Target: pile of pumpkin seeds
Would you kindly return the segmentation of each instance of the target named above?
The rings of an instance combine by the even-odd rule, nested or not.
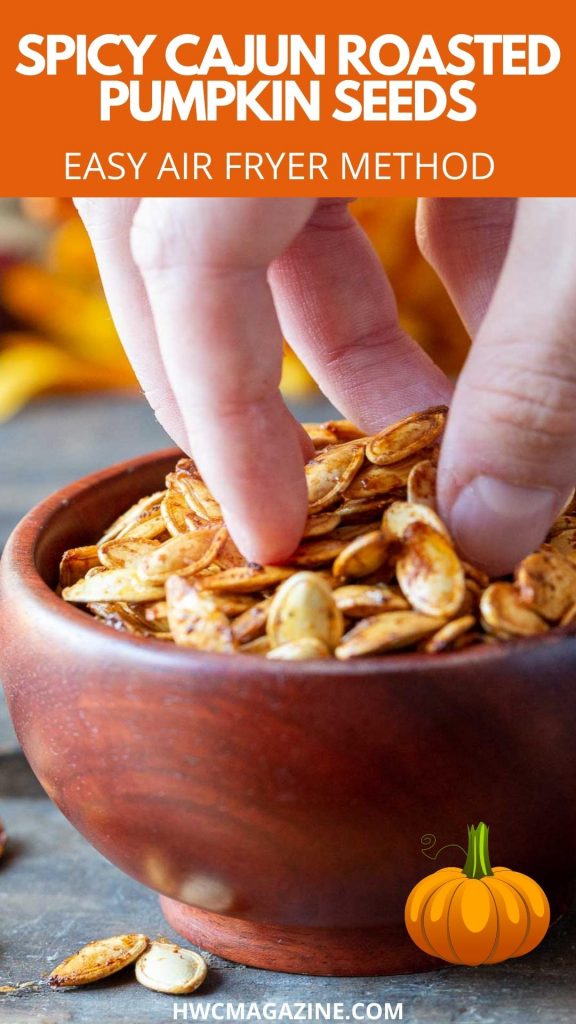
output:
[[[351,658],[411,648],[430,653],[542,634],[554,627],[576,624],[576,502],[573,494],[541,548],[521,561],[512,577],[495,580],[461,558],[435,506],[436,463],[447,409],[438,406],[414,414],[370,437],[346,420],[304,426],[316,449],[315,457],[305,466],[310,511],[301,544],[284,565],[262,565],[246,562],[227,532],[220,508],[191,459],[183,458],[167,476],[164,489],[140,500],[116,520],[96,543],[66,551],[60,565],[60,590],[64,600],[86,607],[94,616],[115,629],[203,651],[262,655],[272,659]]]

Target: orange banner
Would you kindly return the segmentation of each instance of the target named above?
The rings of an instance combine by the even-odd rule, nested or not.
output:
[[[215,7],[117,5],[105,0],[90,7],[57,1],[49,5],[33,2],[3,14],[0,42],[0,82],[3,98],[4,156],[0,169],[3,195],[427,195],[573,195],[575,143],[572,104],[576,91],[573,13],[569,4],[544,6],[487,1],[474,10],[453,2],[335,9],[334,4],[291,2],[286,8],[249,2],[226,9]]]

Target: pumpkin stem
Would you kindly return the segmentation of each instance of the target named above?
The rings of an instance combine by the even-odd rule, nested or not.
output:
[[[480,879],[493,874],[490,862],[488,841],[489,837],[489,827],[481,821],[477,827],[468,825],[468,845],[467,858],[462,872],[470,879]]]

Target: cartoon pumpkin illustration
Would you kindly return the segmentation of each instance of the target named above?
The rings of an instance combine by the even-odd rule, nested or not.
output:
[[[483,822],[476,827],[468,825],[468,850],[464,868],[445,867],[420,880],[408,895],[405,911],[405,922],[409,935],[417,946],[427,953],[453,963],[474,966],[485,963],[495,963],[526,954],[539,944],[548,930],[550,915],[548,900],[543,890],[535,881],[524,874],[504,867],[491,868],[488,847],[489,829]]]

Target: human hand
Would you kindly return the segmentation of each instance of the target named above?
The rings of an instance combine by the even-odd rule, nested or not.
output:
[[[112,314],[145,393],[165,429],[194,459],[221,506],[232,536],[247,558],[262,562],[280,561],[291,553],[300,538],[307,510],[303,463],[312,454],[307,437],[288,412],[279,393],[283,332],[332,402],[369,433],[413,410],[449,401],[451,388],[447,380],[399,326],[393,294],[373,249],[341,200],[285,199],[100,199],[76,201],[94,245]],[[429,200],[420,205],[418,228],[422,249],[441,275],[476,341],[456,390],[440,461],[439,504],[465,554],[494,571],[505,570],[540,542],[576,477],[576,405],[568,396],[576,391],[576,345],[568,352],[576,317],[575,200],[521,200],[517,213],[513,200]],[[552,302],[542,302],[542,289],[550,289]]]

